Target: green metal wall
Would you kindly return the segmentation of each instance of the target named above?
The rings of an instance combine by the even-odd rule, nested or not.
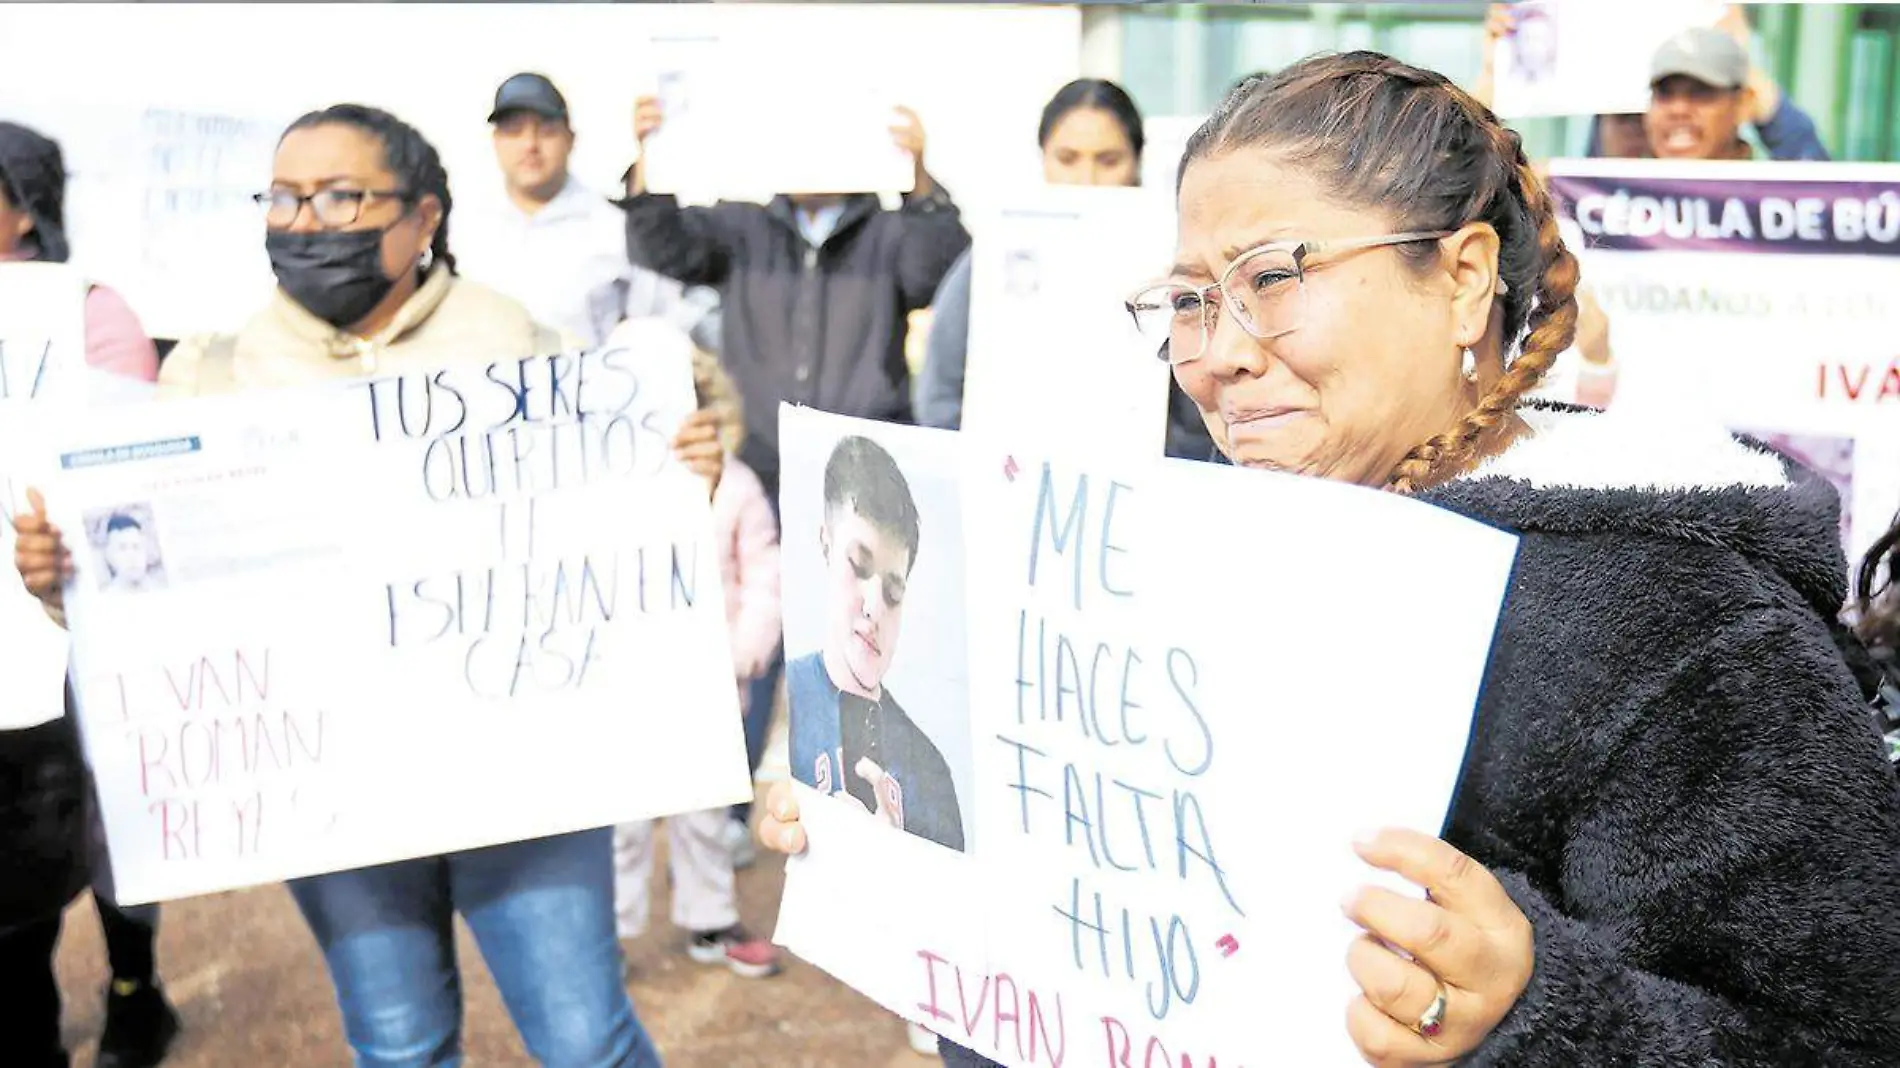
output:
[[[1332,4],[1139,5],[1120,9],[1122,49],[1120,78],[1148,114],[1198,114],[1208,110],[1227,86],[1245,73],[1282,66],[1314,51],[1368,47],[1388,52],[1469,84],[1479,69],[1484,3],[1380,3]],[[1814,117],[1826,144],[1837,159],[1900,161],[1900,4],[1752,4],[1748,11],[1757,31],[1759,59],[1789,95]],[[1585,133],[1583,120],[1534,120],[1520,125],[1529,147],[1540,157],[1580,151]]]

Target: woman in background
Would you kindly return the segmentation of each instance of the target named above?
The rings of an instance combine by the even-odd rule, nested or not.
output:
[[[1084,78],[1065,84],[1045,105],[1037,131],[1044,179],[1050,185],[1138,186],[1145,139],[1142,115],[1127,91],[1107,80]],[[934,298],[924,366],[917,381],[917,424],[945,429],[960,429],[970,318],[972,253],[967,249],[946,275]],[[1211,457],[1214,445],[1191,401],[1170,381],[1166,455],[1201,460]]]

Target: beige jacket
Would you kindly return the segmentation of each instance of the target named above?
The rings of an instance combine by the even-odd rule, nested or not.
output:
[[[235,335],[203,335],[182,340],[161,365],[160,397],[201,396],[249,389],[291,387],[341,379],[398,375],[454,364],[479,364],[555,353],[567,347],[560,333],[536,324],[520,304],[478,284],[460,279],[438,264],[385,330],[363,340],[324,323],[278,290],[270,304]]]

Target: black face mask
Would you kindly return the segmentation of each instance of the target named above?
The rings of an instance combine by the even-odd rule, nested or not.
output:
[[[285,293],[318,318],[340,329],[361,321],[383,300],[395,283],[383,272],[381,246],[384,230],[301,231],[271,230],[266,233],[266,249],[274,274]]]

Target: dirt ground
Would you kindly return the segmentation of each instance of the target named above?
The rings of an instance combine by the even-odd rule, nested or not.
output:
[[[333,1068],[350,1064],[328,978],[309,933],[283,887],[273,886],[166,905],[158,948],[161,975],[186,1025],[166,1068]],[[802,961],[788,959],[785,974],[766,980],[743,980],[724,968],[697,965],[682,953],[683,935],[667,922],[664,880],[655,889],[655,924],[643,938],[626,946],[633,971],[629,987],[642,1021],[655,1038],[669,1068],[926,1068],[939,1062],[910,1052],[901,1021]],[[102,998],[108,975],[98,922],[89,898],[82,898],[69,912],[57,962],[65,1006],[64,1031],[76,1068],[91,1068],[102,1020]],[[470,1066],[531,1066],[466,930],[459,933],[467,1003],[466,1049]],[[780,859],[762,856],[757,866],[740,874],[742,916],[755,930],[771,931],[784,871]]]

